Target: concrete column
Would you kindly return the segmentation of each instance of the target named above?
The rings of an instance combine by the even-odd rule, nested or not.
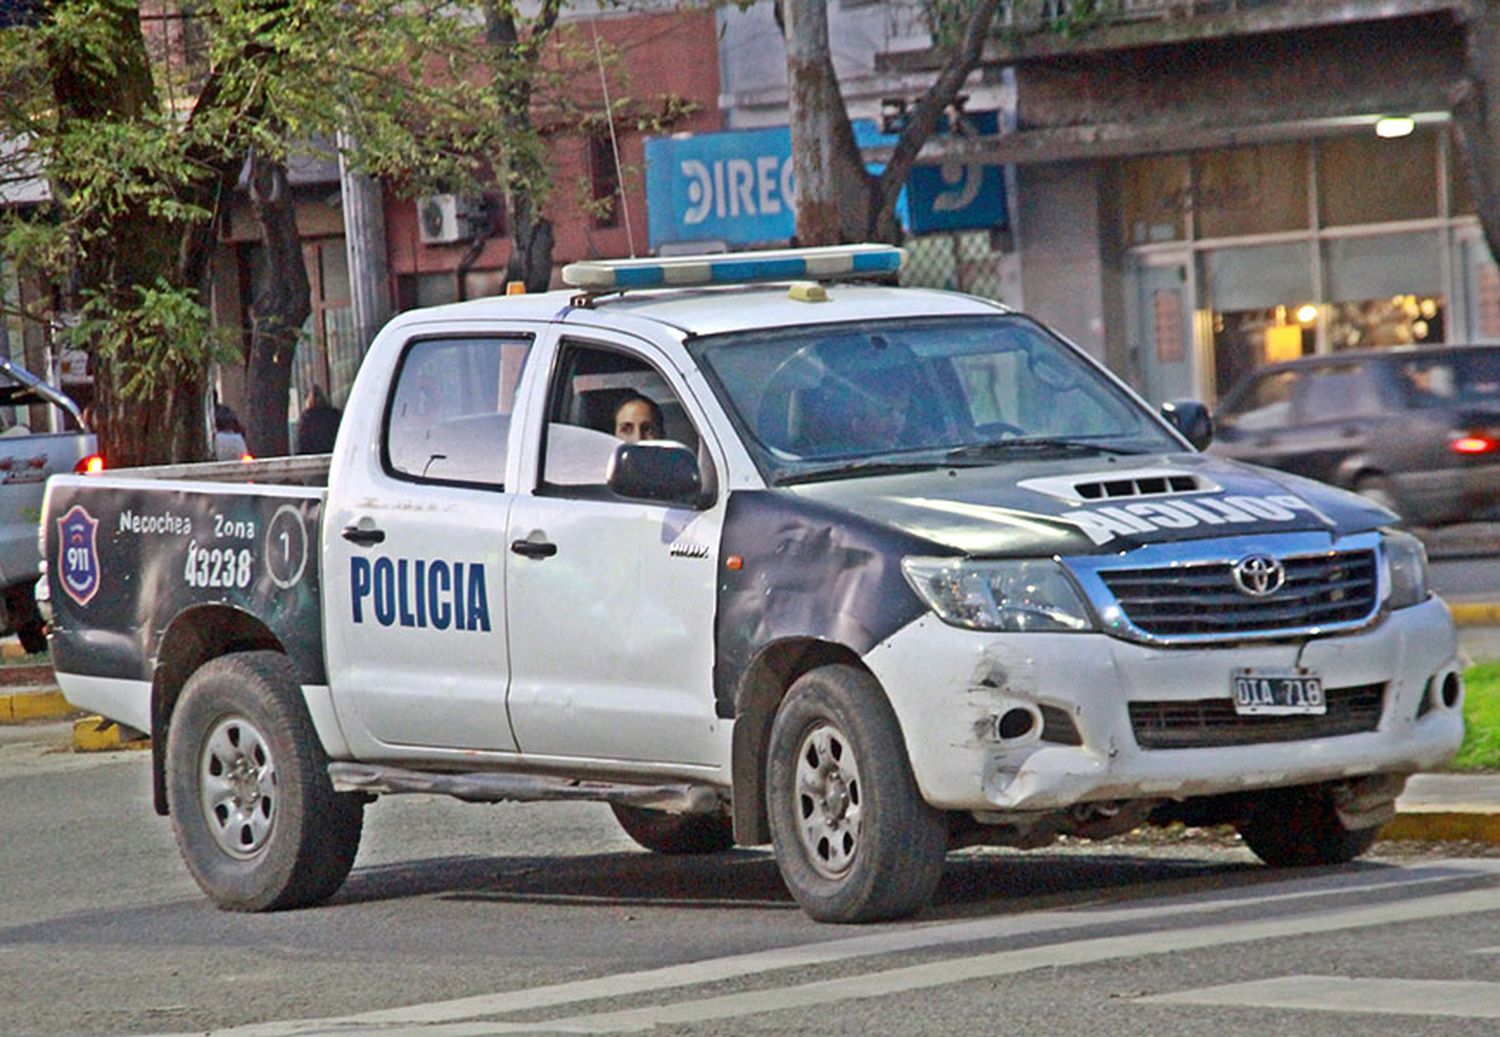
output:
[[[351,168],[346,155],[354,141],[342,131],[338,136],[341,194],[355,333],[362,355],[375,335],[393,314],[383,207],[383,191],[377,182]]]

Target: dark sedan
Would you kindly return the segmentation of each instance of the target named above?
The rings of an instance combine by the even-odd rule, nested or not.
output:
[[[1378,351],[1351,351],[1269,365],[1249,376],[1226,397],[1216,418],[1217,430],[1212,450],[1220,455],[1284,470],[1353,490],[1388,507],[1415,525],[1431,525],[1479,519],[1500,505],[1500,346],[1450,346]]]

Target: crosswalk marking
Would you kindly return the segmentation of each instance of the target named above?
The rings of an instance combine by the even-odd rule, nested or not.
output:
[[[1488,911],[1500,911],[1500,889],[1491,888],[1255,921],[1218,923],[1193,928],[1080,939],[1022,950],[998,952],[785,987],[701,998],[639,1008],[587,1013],[541,1023],[459,1022],[598,999],[627,996],[789,968],[1017,934],[1052,932],[1254,904],[1309,895],[1306,888],[1275,897],[1254,889],[1233,898],[1184,900],[1129,908],[1046,913],[904,930],[572,983],[332,1019],[268,1024],[224,1031],[227,1037],[325,1037],[360,1032],[392,1037],[466,1037],[471,1034],[548,1033],[585,1034],[634,1032],[660,1025],[697,1023],[897,994],[1049,967],[1068,966],[1239,943]],[[1422,886],[1445,880],[1431,877],[1414,882],[1376,883],[1373,888]],[[1366,891],[1373,887],[1331,885],[1319,895]],[[1446,872],[1448,880],[1495,869],[1481,867]]]
[[[1500,982],[1424,980],[1305,975],[1266,979],[1139,998],[1139,1002],[1179,1005],[1230,1006],[1353,1013],[1390,1014],[1500,1019]]]

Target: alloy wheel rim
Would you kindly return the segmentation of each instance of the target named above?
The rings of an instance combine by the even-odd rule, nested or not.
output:
[[[220,849],[237,859],[248,859],[261,851],[270,838],[279,804],[276,764],[267,741],[258,728],[243,717],[231,716],[218,721],[205,741],[200,759],[200,790],[202,810],[209,829]]]
[[[802,740],[798,752],[793,793],[798,835],[808,861],[821,876],[831,879],[841,878],[852,867],[859,850],[863,816],[863,791],[856,759],[848,739],[837,727],[822,721],[810,728]]]

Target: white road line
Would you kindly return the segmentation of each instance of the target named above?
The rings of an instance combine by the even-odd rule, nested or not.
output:
[[[973,942],[1166,918],[1176,915],[1220,911],[1251,904],[1261,906],[1345,893],[1417,888],[1456,881],[1480,873],[1500,872],[1500,860],[1480,859],[1400,871],[1395,878],[1350,882],[1348,875],[1337,874],[1313,880],[1302,878],[1249,887],[1227,896],[1192,896],[1148,901],[1126,908],[1083,907],[900,929],[866,936],[838,939],[565,983],[367,1012],[335,1019],[290,1021],[256,1024],[223,1031],[233,1037],[292,1037],[405,1023],[430,1024],[514,1013],[729,980],[785,969],[813,967],[858,958]]]
[[[1500,910],[1500,889],[1493,888],[1279,919],[1226,923],[1183,930],[1094,938],[869,973],[865,975],[641,1008],[580,1015],[541,1023],[460,1023],[455,1020],[508,1014],[588,1000],[625,996],[870,955],[1147,918],[1157,919],[1210,909],[1202,902],[982,920],[762,952],[643,972],[332,1019],[274,1023],[222,1031],[227,1037],[322,1037],[353,1032],[438,1037],[510,1033],[609,1033],[639,1031],[663,1024],[700,1022],[893,994],[1042,968],[1062,966],[1485,911]],[[1301,891],[1276,897],[1249,897],[1209,901],[1215,908],[1306,896]],[[1373,888],[1428,885],[1438,879],[1378,884]]]
[[[1364,978],[1333,976],[1289,976],[1140,998],[1139,1002],[1178,1005],[1224,1006],[1360,1013],[1500,1019],[1500,983],[1489,982]]]

